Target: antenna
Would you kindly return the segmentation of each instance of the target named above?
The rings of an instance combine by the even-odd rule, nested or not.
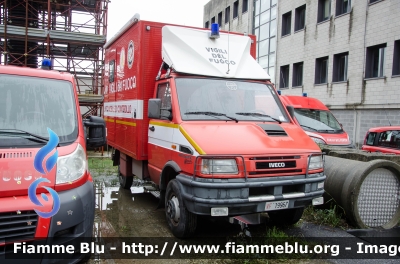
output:
[[[228,72],[227,70],[226,74],[229,74],[230,70],[230,69],[229,65],[230,67],[229,52],[230,54],[229,48],[229,44],[230,28],[230,13],[229,11],[229,15],[228,22],[229,20],[228,35]],[[226,16],[226,10],[227,4],[227,0],[225,2],[225,18]]]
[[[387,115],[386,109],[384,107],[385,114],[390,126],[391,126],[391,123]]]

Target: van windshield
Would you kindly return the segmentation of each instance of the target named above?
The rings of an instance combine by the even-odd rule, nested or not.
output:
[[[295,116],[299,123],[305,130],[317,132],[334,133],[339,133],[343,131],[340,125],[332,114],[331,112],[323,110],[308,109],[304,109],[294,108]]]
[[[199,78],[176,78],[176,87],[182,120],[223,120],[252,121],[275,122],[288,122],[289,119],[284,111],[275,91],[271,85],[242,81]]]
[[[36,147],[40,144],[47,144],[46,140],[49,138],[47,128],[51,129],[59,136],[60,144],[75,141],[77,137],[78,130],[76,108],[73,92],[72,84],[68,81],[31,77],[1,74],[0,79],[0,147]]]

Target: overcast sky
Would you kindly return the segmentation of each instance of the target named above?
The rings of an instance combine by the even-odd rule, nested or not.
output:
[[[132,0],[111,0],[108,10],[108,14],[107,41],[118,32],[118,31],[134,14],[139,13],[141,21],[142,20],[171,23],[176,24],[199,27],[203,27],[203,15],[204,5],[211,0]]]

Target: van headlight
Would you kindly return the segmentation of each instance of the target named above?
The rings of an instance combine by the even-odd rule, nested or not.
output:
[[[204,174],[238,174],[238,169],[237,164],[235,159],[202,159],[201,166],[201,173]]]
[[[326,142],[324,140],[314,137],[311,136],[311,139],[317,144],[321,144],[326,145]]]
[[[323,169],[323,160],[322,155],[317,155],[319,156],[312,156],[311,155],[308,169],[309,171],[312,170]]]
[[[58,157],[57,161],[56,184],[62,184],[72,182],[77,180],[83,176],[87,170],[87,164],[86,155],[84,149],[79,143],[75,151],[69,155]]]

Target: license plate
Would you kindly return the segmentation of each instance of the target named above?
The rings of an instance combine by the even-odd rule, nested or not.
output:
[[[265,206],[265,211],[279,210],[288,208],[289,206],[289,200],[285,200],[283,201],[267,202]]]

